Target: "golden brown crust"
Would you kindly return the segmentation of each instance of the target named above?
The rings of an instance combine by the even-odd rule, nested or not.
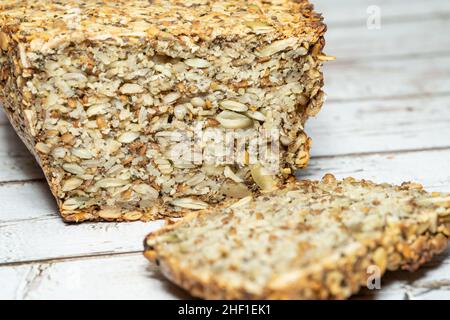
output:
[[[440,212],[443,216],[438,221],[436,226],[428,229],[421,227],[420,223],[430,223],[425,220],[416,225],[399,220],[393,224],[386,225],[382,235],[362,241],[359,249],[330,262],[301,269],[284,276],[276,277],[265,286],[264,290],[251,293],[245,287],[223,281],[218,277],[211,276],[206,277],[193,268],[183,267],[176,256],[168,255],[159,244],[152,246],[160,236],[164,236],[193,220],[210,215],[213,211],[206,211],[190,215],[186,218],[148,235],[144,243],[145,248],[144,255],[151,261],[158,264],[163,274],[170,280],[188,291],[194,296],[209,299],[344,299],[357,292],[362,287],[367,285],[369,275],[367,267],[374,265],[378,267],[382,274],[387,270],[393,271],[399,269],[414,271],[446,248],[450,234],[450,222],[448,218],[450,211],[450,197],[446,196],[442,199],[440,194],[434,194],[428,199],[418,199],[409,201],[407,205],[415,206],[414,201],[439,202],[437,206],[431,206],[436,212]],[[405,183],[395,188],[400,191],[419,190],[420,195],[427,196],[420,185],[413,183]],[[369,181],[357,181],[351,178],[346,178],[347,183],[360,185],[364,188],[371,188],[377,185]],[[303,181],[298,183],[305,189],[318,187],[319,181]],[[322,183],[331,184],[337,183],[334,177],[328,174],[323,178]],[[429,209],[422,209],[426,217],[430,213]],[[381,186],[387,188],[392,186],[386,184]]]
[[[289,286],[273,289],[268,289],[260,295],[253,295],[248,293],[245,288],[228,288],[226,283],[220,283],[212,279],[205,280],[198,278],[194,270],[181,269],[176,261],[158,259],[157,251],[145,250],[144,256],[159,266],[162,273],[172,282],[180,286],[194,296],[206,299],[253,299],[257,300],[264,299],[275,300],[314,299],[347,299],[350,295],[354,294],[367,285],[368,276],[367,267],[371,265],[382,266],[376,261],[375,254],[378,250],[386,250],[385,246],[378,244],[374,248],[359,256],[352,257],[350,261],[347,256],[336,262],[336,266],[325,268],[317,273],[305,276]],[[440,232],[436,235],[426,235],[412,243],[398,242],[392,238],[392,242],[400,244],[404,250],[408,250],[412,257],[402,262],[397,268],[393,268],[389,271],[399,269],[413,271],[431,259],[435,255],[443,251],[447,247],[448,239]],[[339,274],[339,278],[346,280],[340,284],[330,277],[329,284],[322,277],[328,274]],[[387,254],[387,259],[394,259],[397,253]],[[420,249],[416,244],[420,242]]]
[[[7,0],[0,3],[0,23],[6,36],[13,37],[17,40],[30,44],[31,51],[46,52],[70,42],[78,43],[84,41],[108,41],[124,45],[139,42],[143,39],[150,42],[159,38],[198,37],[205,42],[220,38],[243,38],[256,32],[269,33],[275,38],[298,37],[303,38],[305,42],[316,43],[327,30],[321,15],[313,11],[313,7],[307,0],[285,1],[244,2],[237,0],[220,1],[180,0],[162,0],[104,1],[100,6],[96,0],[75,1],[71,0],[59,1],[45,0],[40,2]],[[14,34],[8,32],[16,28]],[[1,41],[6,46],[6,41]]]

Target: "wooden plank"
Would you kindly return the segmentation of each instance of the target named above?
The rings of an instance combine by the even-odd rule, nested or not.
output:
[[[34,179],[42,179],[43,175],[39,167],[34,159],[13,129],[9,123],[0,104],[0,183],[6,181],[18,181]]]
[[[0,151],[0,155],[21,156],[25,155],[30,154],[23,143],[17,144],[19,143],[15,143],[21,140],[20,139],[12,128],[12,126],[7,122],[0,126],[0,140],[1,146]],[[2,118],[5,117],[2,109],[1,114]]]
[[[450,299],[450,247],[446,251],[438,255],[429,262],[424,265],[418,270],[414,272],[401,271],[389,272],[382,278],[381,286],[381,290],[371,290],[365,289],[353,298],[358,299],[376,299],[380,300],[385,299],[417,300]]]
[[[450,44],[450,39],[444,30],[449,30],[450,26],[450,19],[447,17],[443,19],[427,19],[423,20],[413,19],[398,23],[390,24],[382,22],[380,29],[372,29],[368,28],[365,22],[338,27],[329,26],[326,36],[327,43],[326,50],[328,54],[336,56],[341,60],[368,59],[366,58],[377,59],[384,58],[389,59],[415,55],[426,55],[432,53],[438,53],[449,52]]]
[[[7,279],[0,292],[0,299],[190,299],[189,295],[172,284],[162,276],[160,272],[139,253],[133,254],[88,258],[13,266],[0,267],[0,279]],[[438,256],[415,273],[401,271],[386,274],[382,281],[381,290],[363,290],[353,299],[429,299],[450,299],[450,293],[445,285],[436,285],[448,283],[450,270],[449,251]]]
[[[310,119],[306,126],[306,130],[313,140],[312,153],[313,157],[357,153],[368,153],[380,151],[396,151],[426,148],[437,148],[450,147],[450,96],[443,96],[386,100],[364,101],[341,103],[327,103],[321,113],[315,118]]]
[[[10,183],[0,185],[0,222],[29,220],[34,219],[41,219],[56,218],[58,215],[58,210],[54,199],[47,184],[42,179],[41,181]]]
[[[43,174],[40,168],[33,157],[29,154],[19,155],[0,155],[0,183],[8,181],[14,181],[12,182],[34,180],[38,179],[43,180],[44,178]],[[17,145],[20,146],[22,141],[16,141]],[[1,126],[0,129],[1,132]]]
[[[0,249],[0,263],[23,262],[31,260],[37,260],[89,255],[119,253],[140,251],[143,247],[142,242],[145,236],[162,225],[163,220],[147,223],[138,222],[130,223],[86,223],[78,225],[64,223],[56,213],[51,217],[47,214],[43,217],[27,220],[9,221],[0,223],[0,241],[2,245]],[[31,207],[23,210],[32,210]]]
[[[10,212],[12,206],[15,212],[6,214],[6,219],[0,217],[0,263],[23,262],[27,261],[100,254],[140,251],[142,247],[142,240],[146,234],[160,226],[162,222],[142,223],[88,223],[77,225],[63,223],[54,210],[50,210],[52,199],[49,193],[38,192],[34,194],[29,191],[30,197],[26,200],[20,195],[11,194],[11,199],[5,199],[0,211],[6,213],[5,207]],[[319,158],[312,162],[309,168],[300,174],[301,178],[320,179],[326,172],[332,172],[339,178],[350,176],[369,179],[379,182],[401,183],[406,180],[412,180],[422,183],[430,190],[450,191],[450,149],[430,152],[414,152],[397,154],[372,155],[345,157],[333,157]],[[0,186],[0,195],[3,190],[10,186]],[[37,187],[39,183],[33,183],[31,188]],[[53,216],[48,216],[50,212],[55,212]],[[36,203],[44,206],[39,209]],[[33,210],[33,214],[27,213]]]
[[[347,26],[351,24],[365,24],[368,17],[367,11],[370,6],[378,6],[381,10],[382,23],[400,23],[408,19],[412,19],[416,20],[423,19],[432,19],[443,18],[450,13],[450,6],[448,1],[436,0],[398,0],[394,1],[390,0],[350,0],[340,1],[337,6],[335,1],[325,0],[313,0],[316,10],[324,15],[326,23],[331,27]]]
[[[0,103],[0,183],[9,182],[15,182],[44,179],[44,176],[41,169],[34,158],[20,139],[10,124],[4,112],[2,105]],[[0,195],[0,197],[6,196],[8,195]]]
[[[450,55],[444,56],[439,55],[426,58],[415,58],[396,60],[386,58],[373,61],[351,61],[331,62],[326,64],[324,68],[325,76],[325,91],[329,97],[329,102],[336,101],[348,102],[354,100],[370,100],[394,98],[399,98],[411,96],[428,96],[450,92]]]
[[[0,299],[170,299],[189,298],[189,295],[166,280],[162,276],[140,253],[131,255],[124,255],[58,262],[43,263],[18,266],[0,267],[0,279],[8,279],[8,281],[2,281],[2,290],[0,290]]]
[[[448,30],[450,23],[450,2],[439,0],[426,1],[420,0],[402,0],[398,1],[382,0],[352,0],[340,1],[338,6],[334,1],[324,0],[315,0],[314,3],[318,11],[322,12],[328,25],[327,42],[327,52],[341,59],[352,59],[356,58],[420,54],[448,51],[450,39],[443,30]],[[369,16],[367,9],[371,6],[378,6],[381,10],[381,29],[367,29],[367,20]]]
[[[423,152],[386,153],[386,154],[340,156],[320,158],[310,162],[310,166],[303,171],[299,171],[299,177],[307,179],[319,179],[326,172],[332,173],[339,178],[344,178],[350,176],[359,179],[369,179],[379,183],[387,182],[392,183],[399,184],[405,181],[414,181],[422,184],[430,191],[435,191],[450,192],[450,149]]]

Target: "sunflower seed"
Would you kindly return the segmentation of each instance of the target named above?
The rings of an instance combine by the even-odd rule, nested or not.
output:
[[[202,210],[208,208],[209,205],[203,201],[190,198],[179,198],[172,200],[170,203],[174,206],[175,206],[183,208],[195,210]]]
[[[221,108],[224,109],[237,112],[244,112],[248,110],[248,107],[244,104],[236,101],[230,100],[225,100],[220,103]]]
[[[123,217],[126,221],[135,221],[141,219],[143,215],[142,212],[138,211],[132,211],[124,214]]]
[[[6,33],[2,32],[0,32],[0,49],[4,50],[5,52],[8,48],[10,40],[8,35]]]
[[[139,138],[140,134],[139,132],[126,132],[119,136],[118,141],[122,143],[130,143]]]
[[[240,183],[244,181],[239,177],[227,166],[226,166],[224,170],[224,176],[234,181],[235,182]]]
[[[248,196],[241,199],[229,206],[230,209],[237,208],[246,205],[252,201],[253,197],[252,196]]]
[[[177,101],[180,97],[181,96],[179,92],[174,92],[167,94],[163,99],[163,103],[167,105],[173,104],[173,103]]]
[[[194,68],[206,68],[210,66],[210,63],[206,60],[197,58],[193,58],[191,59],[187,59],[184,61],[186,65],[187,65]]]
[[[79,148],[75,148],[71,150],[72,155],[73,155],[82,159],[90,159],[94,157],[94,156],[91,151],[87,150],[88,149]]]
[[[120,92],[123,94],[135,94],[142,93],[145,91],[143,87],[137,84],[127,83],[128,84],[124,84],[120,89]]]
[[[251,174],[254,181],[263,191],[270,191],[276,188],[277,182],[276,178],[267,171],[260,163],[253,165],[251,168]]]
[[[62,204],[62,208],[63,210],[72,211],[77,209],[84,204],[84,201],[82,199],[78,198],[69,198]]]
[[[78,188],[83,182],[83,180],[78,178],[70,178],[63,182],[62,187],[62,191],[70,191]]]
[[[46,154],[48,154],[49,153],[51,149],[50,148],[47,144],[40,142],[38,142],[35,146],[36,150],[41,153]]]
[[[205,106],[205,102],[202,98],[198,97],[195,97],[191,99],[191,104],[195,107],[199,108],[203,108]]]
[[[291,37],[293,38],[289,38],[281,40],[276,41],[265,47],[260,50],[259,49],[258,55],[261,57],[268,57],[275,54],[279,52],[287,49],[287,48],[295,46],[297,43],[297,38]]]
[[[74,174],[78,175],[82,175],[86,172],[85,171],[82,167],[77,164],[73,163],[66,163],[62,165],[63,169],[68,172]]]
[[[257,111],[249,111],[245,113],[245,115],[252,119],[263,122],[267,119],[266,118],[261,112]]]
[[[253,21],[249,21],[245,23],[248,27],[249,27],[257,34],[262,34],[269,33],[274,31],[274,28],[266,23],[263,22],[259,20],[255,20]]]
[[[231,129],[242,129],[246,128],[251,127],[253,123],[252,120],[244,115],[230,111],[226,110],[222,112],[218,115],[217,115],[216,119],[224,128]]]
[[[96,186],[102,188],[118,187],[123,186],[129,184],[130,181],[129,180],[110,178],[106,178],[96,182]]]
[[[99,216],[104,219],[117,219],[121,217],[121,210],[118,208],[112,207],[110,208],[106,208],[102,209],[97,212],[98,216]]]
[[[145,196],[146,199],[157,199],[159,195],[159,193],[157,190],[150,186],[146,184],[139,184],[132,187],[132,189],[138,193]]]

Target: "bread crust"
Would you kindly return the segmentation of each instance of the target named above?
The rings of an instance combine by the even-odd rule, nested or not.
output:
[[[202,215],[209,215],[211,211],[192,214],[182,220],[158,230],[147,236],[144,242],[145,249],[144,253],[145,257],[159,266],[161,271],[169,280],[190,292],[193,296],[208,299],[345,299],[358,292],[362,287],[366,286],[370,275],[367,268],[372,265],[378,266],[382,275],[387,270],[404,270],[413,271],[431,259],[435,255],[446,249],[450,232],[450,223],[448,219],[440,220],[435,232],[426,231],[418,235],[410,236],[396,231],[409,228],[401,220],[395,225],[391,225],[385,229],[382,236],[362,243],[361,247],[350,255],[346,255],[336,260],[334,264],[316,266],[303,270],[299,270],[298,274],[289,275],[289,280],[269,284],[258,294],[248,292],[244,286],[231,286],[226,282],[221,282],[219,278],[211,277],[205,279],[199,276],[196,270],[182,267],[176,257],[168,255],[156,246],[148,246],[157,238]],[[404,184],[398,188],[416,189],[419,185],[411,183]],[[371,181],[354,181],[367,186],[374,185]],[[444,206],[446,212],[450,212],[450,199]],[[329,275],[336,275],[340,281],[331,281]],[[314,185],[319,182],[305,181],[301,183]],[[323,179],[335,179],[330,175],[326,175]]]
[[[170,0],[155,0],[150,2],[143,0],[105,2],[101,6],[93,0],[78,1],[70,0],[64,1],[64,5],[55,0],[44,0],[37,3],[19,3],[14,0],[4,0],[0,5],[0,24],[8,29],[19,28],[20,33],[17,37],[26,37],[28,42],[34,41],[31,50],[35,52],[46,52],[71,42],[80,43],[84,41],[99,42],[106,41],[121,45],[164,38],[176,38],[181,36],[198,37],[203,41],[211,41],[222,38],[241,39],[252,33],[251,29],[268,27],[264,24],[270,23],[276,33],[283,38],[300,37],[311,43],[316,43],[323,35],[326,30],[326,26],[320,13],[315,12],[312,4],[307,0],[265,1],[257,5],[236,0],[228,0],[217,6],[215,2],[195,1],[186,4],[182,1]],[[271,15],[282,11],[293,13],[282,16],[283,20],[271,19]],[[21,20],[23,16],[33,18],[23,25]]]

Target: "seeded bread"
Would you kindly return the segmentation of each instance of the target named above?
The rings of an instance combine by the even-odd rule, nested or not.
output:
[[[193,213],[182,220],[148,236],[145,241],[145,256],[159,265],[163,273],[172,281],[190,292],[193,296],[212,299],[344,299],[355,293],[368,282],[368,266],[377,265],[381,276],[386,270],[406,269],[412,271],[446,248],[450,230],[450,194],[427,193],[418,184],[408,183],[397,186],[355,180],[350,178],[338,182],[332,175],[327,175],[320,181],[303,181],[288,184],[285,188],[253,198],[249,197],[221,209]]]
[[[203,209],[230,196],[243,197],[249,194],[255,186],[270,187],[285,180],[295,169],[304,167],[308,163],[310,140],[303,129],[304,122],[319,111],[324,99],[321,65],[328,57],[323,54],[325,26],[321,17],[306,0],[254,1],[155,0],[83,1],[66,0],[23,1],[5,0],[0,3],[0,99],[13,126],[40,163],[65,221],[98,220],[147,220],[167,216],[182,216],[185,210]],[[234,131],[241,140],[246,136],[260,136],[261,130],[279,132],[275,142],[279,144],[279,170],[270,177],[259,178],[267,165],[263,160],[252,161],[252,152],[243,148],[242,157],[223,162],[200,162],[188,156],[192,153],[217,154],[216,143],[196,139],[194,129],[198,124],[202,130],[215,129],[219,133]]]

